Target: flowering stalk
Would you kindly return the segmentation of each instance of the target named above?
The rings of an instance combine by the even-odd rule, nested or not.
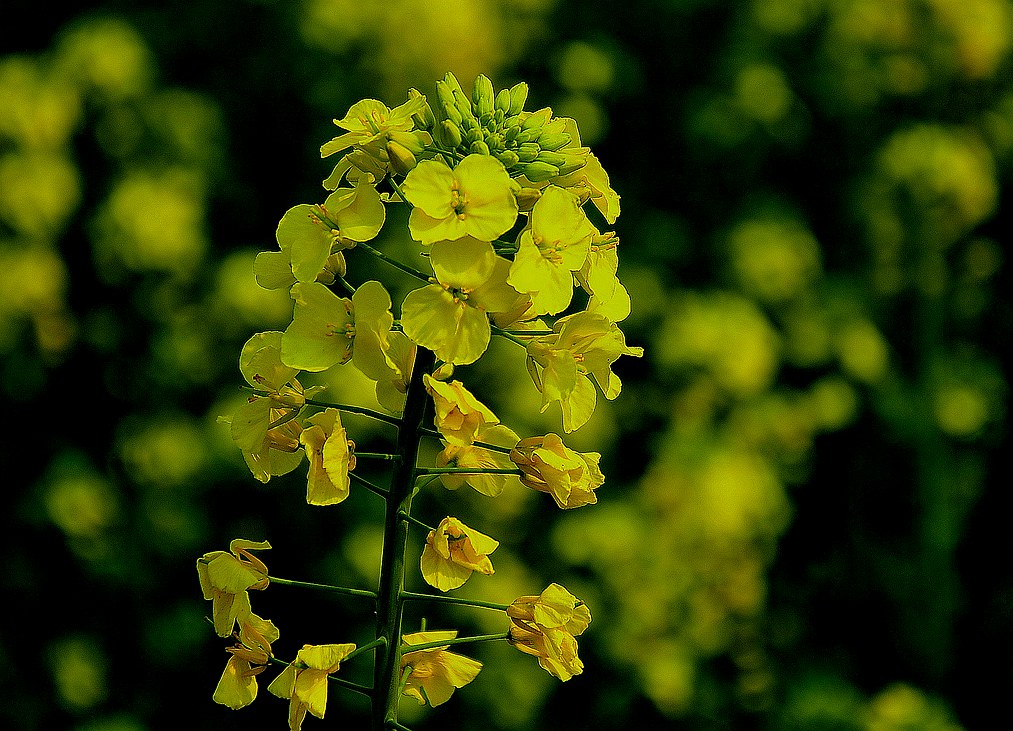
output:
[[[411,496],[417,473],[416,464],[427,397],[422,377],[434,366],[435,358],[432,352],[419,347],[407,392],[405,405],[394,452],[401,458],[394,473],[387,501],[377,604],[377,636],[387,638],[387,644],[383,651],[378,651],[374,677],[373,729],[382,729],[387,721],[396,721],[402,622],[406,547],[409,535],[409,523],[399,520],[399,513],[410,514]]]

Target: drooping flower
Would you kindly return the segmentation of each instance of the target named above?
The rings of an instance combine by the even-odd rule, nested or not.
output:
[[[409,217],[409,227],[412,237],[426,245],[442,240],[455,240],[467,235],[482,241],[492,241],[510,229],[516,221],[518,209],[515,193],[516,186],[500,161],[490,155],[473,154],[467,156],[453,169],[436,160],[424,160],[408,173],[401,187],[406,198],[414,207]]]
[[[421,706],[427,702],[434,707],[448,701],[455,689],[463,687],[474,679],[483,666],[479,661],[447,651],[448,645],[416,651],[411,651],[411,646],[453,639],[457,637],[457,631],[425,631],[402,636],[404,646],[401,659],[402,674],[406,666],[411,668],[404,687],[404,695],[416,698]]]
[[[495,571],[489,556],[498,546],[498,541],[466,525],[456,518],[447,516],[428,535],[420,562],[421,572],[426,582],[441,591],[447,591],[461,587],[475,571],[491,576]]]
[[[268,686],[268,690],[278,697],[290,699],[289,714],[289,731],[299,731],[307,712],[322,719],[326,711],[328,675],[338,671],[342,660],[355,649],[356,645],[352,643],[345,644],[305,645],[298,651],[296,660],[291,664]]]
[[[340,188],[331,193],[321,205],[300,204],[288,209],[279,223],[276,234],[280,251],[259,253],[255,265],[255,271],[259,283],[269,289],[277,288],[292,279],[302,282],[311,282],[317,279],[326,266],[331,255],[374,238],[382,228],[385,218],[385,208],[375,187],[364,181],[351,188]]]
[[[585,631],[591,622],[591,615],[586,605],[561,586],[553,583],[538,596],[525,596],[517,599],[506,609],[511,622],[508,640],[521,651],[538,657],[539,665],[548,672],[564,681],[582,672],[583,665],[577,654],[577,644],[575,637]]]
[[[577,170],[553,180],[554,184],[558,185],[578,195],[582,203],[589,200],[593,203],[610,225],[614,224],[620,214],[620,197],[610,185],[609,177],[596,156],[588,151],[585,165]]]
[[[436,458],[436,467],[473,468],[477,470],[492,469],[508,469],[514,466],[507,453],[486,448],[473,444],[462,446],[447,443]],[[518,478],[505,474],[486,474],[478,473],[447,473],[440,475],[444,486],[451,490],[456,490],[466,483],[480,493],[494,498],[501,493],[508,480]],[[512,449],[518,442],[519,436],[505,425],[498,424],[481,427],[475,434],[475,441]]]
[[[307,503],[320,506],[340,503],[348,497],[350,485],[348,473],[355,467],[354,443],[347,438],[347,433],[341,423],[339,411],[333,408],[329,408],[307,419],[306,426],[299,437],[309,459],[309,468],[307,478]]]
[[[577,282],[591,296],[586,311],[600,314],[614,322],[619,322],[628,317],[631,311],[631,300],[628,292],[617,277],[618,263],[617,245],[620,239],[612,232],[593,236],[589,254],[582,268],[576,274]]]
[[[599,468],[600,453],[580,453],[566,447],[559,436],[551,433],[541,437],[532,437],[519,441],[510,454],[510,459],[522,470],[521,483],[533,489],[550,494],[560,508],[567,509],[597,503],[597,498],[594,491],[604,483],[604,477]]]
[[[582,210],[576,195],[556,186],[548,186],[533,207],[529,226],[522,231],[518,240],[518,248],[507,280],[517,291],[530,295],[533,311],[538,314],[555,314],[567,308],[573,296],[573,276],[584,264],[589,252],[594,228]]]
[[[510,265],[509,261],[496,255],[490,243],[466,236],[454,241],[438,241],[431,246],[430,258],[437,282],[415,290],[407,295],[402,306],[402,329],[411,340],[434,351],[441,360],[458,365],[471,364],[484,353],[490,341],[491,330],[487,313],[506,312],[516,307],[521,295],[506,283],[506,278]]]
[[[377,380],[375,390],[377,401],[382,407],[392,413],[400,413],[403,409],[411,373],[413,369],[417,347],[403,333],[394,331],[387,334],[387,343],[385,353],[395,370],[388,376]]]
[[[256,676],[263,672],[273,654],[270,644],[278,640],[280,634],[276,626],[270,621],[251,613],[241,624],[237,645],[227,648],[230,657],[213,695],[213,700],[234,710],[244,707],[255,701],[258,691]]]
[[[237,621],[241,625],[252,615],[248,590],[264,590],[269,584],[268,569],[262,561],[253,555],[250,551],[270,549],[270,544],[266,541],[258,542],[235,538],[230,544],[230,552],[218,551],[206,553],[197,562],[198,576],[204,599],[212,601],[212,619],[217,634],[222,637],[230,636]]]
[[[467,446],[473,442],[478,431],[487,425],[499,424],[499,420],[492,411],[471,394],[460,381],[442,382],[425,373],[423,378],[426,389],[433,399],[436,413],[434,419],[435,427],[449,443],[459,446]]]
[[[219,419],[229,424],[232,438],[241,451],[253,475],[260,481],[266,483],[273,476],[284,475],[296,468],[302,459],[298,438],[302,426],[293,418],[302,407],[308,394],[295,377],[299,371],[282,364],[281,357],[282,332],[272,331],[255,334],[245,344],[240,356],[240,369],[247,382],[256,389],[266,392],[266,396],[252,395],[231,416]]]
[[[571,432],[583,425],[593,413],[596,401],[596,391],[591,381],[597,384],[607,399],[615,399],[621,391],[621,381],[611,370],[611,364],[622,355],[643,356],[643,349],[639,347],[627,347],[623,333],[616,324],[603,315],[589,312],[581,312],[558,319],[553,328],[554,334],[530,339],[528,346],[528,370],[537,388],[542,394],[542,412],[555,400],[561,403],[564,431]]]

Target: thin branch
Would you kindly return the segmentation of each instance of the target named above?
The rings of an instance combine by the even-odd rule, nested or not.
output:
[[[387,500],[388,495],[388,491],[374,484],[358,475],[353,472],[348,473],[349,478],[353,480],[375,494]]]
[[[402,655],[406,655],[410,653],[428,649],[439,648],[451,645],[473,643],[486,641],[503,640],[508,639],[509,633],[501,633],[497,634],[481,635],[472,637],[456,638],[419,644],[417,645],[402,645]]]
[[[509,605],[495,603],[450,596],[402,591],[400,596],[404,599],[418,601],[433,601],[438,603],[455,604],[505,611],[508,609]]]
[[[326,591],[353,596],[357,596],[366,597],[375,600],[377,596],[375,592],[369,590],[349,588],[312,582],[308,582],[281,578],[273,576],[269,576],[270,581],[278,584]]]

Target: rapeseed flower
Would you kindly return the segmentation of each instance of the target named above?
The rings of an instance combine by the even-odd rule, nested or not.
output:
[[[270,644],[277,640],[280,634],[276,626],[271,622],[251,613],[241,624],[237,645],[226,650],[231,654],[229,660],[213,695],[213,700],[234,710],[244,707],[255,701],[258,691],[256,676],[263,672],[273,654]]]
[[[441,591],[447,591],[461,587],[475,571],[489,576],[495,572],[489,556],[499,545],[498,541],[467,526],[459,520],[448,516],[442,520],[438,526],[428,534],[420,562],[421,572],[425,581]]]
[[[351,643],[344,644],[306,645],[298,651],[296,661],[291,664],[268,686],[268,690],[278,697],[290,699],[289,714],[289,731],[299,731],[307,712],[322,719],[326,711],[328,675],[337,672],[343,659],[355,649],[356,645]]]
[[[586,605],[560,585],[553,583],[538,596],[524,596],[517,599],[508,607],[507,614],[511,620],[508,641],[523,652],[537,657],[540,666],[551,674],[564,681],[582,672],[583,665],[577,654],[578,649],[575,637],[585,631],[591,622],[591,615]]]
[[[212,620],[217,634],[222,637],[230,636],[237,621],[241,626],[252,614],[248,593],[248,589],[263,590],[269,585],[267,566],[250,552],[254,550],[264,550],[272,548],[267,541],[258,542],[235,538],[230,544],[230,552],[218,551],[206,553],[197,562],[198,576],[204,599],[212,601]]]
[[[448,701],[455,689],[460,688],[469,683],[476,677],[482,666],[481,662],[447,651],[448,646],[436,647],[412,652],[410,646],[453,639],[457,637],[457,631],[425,631],[402,636],[404,644],[401,660],[402,674],[405,668],[411,668],[404,686],[403,694],[417,699],[421,706],[427,702],[434,707]]]
[[[492,469],[508,469],[514,466],[506,453],[478,446],[474,444],[463,446],[446,443],[443,450],[436,457],[436,467],[473,468],[477,470]],[[507,474],[485,474],[477,473],[446,473],[441,475],[441,480],[447,489],[456,490],[466,483],[478,492],[489,497],[495,497],[501,493],[508,479],[517,479]],[[515,447],[519,439],[518,435],[505,425],[495,424],[480,428],[475,435],[474,440],[507,448]]]
[[[599,468],[600,454],[596,452],[580,453],[566,447],[559,436],[551,433],[541,437],[533,437],[520,440],[510,453],[510,458],[522,471],[521,480],[523,484],[536,490],[550,494],[560,508],[567,509],[597,503],[597,498],[594,491],[604,483],[604,477]]]
[[[423,378],[425,387],[433,399],[435,408],[434,422],[437,429],[446,441],[457,446],[468,446],[474,441],[478,432],[487,425],[499,424],[499,420],[492,411],[471,394],[460,381],[442,382],[425,373]]]
[[[340,503],[348,497],[350,489],[349,471],[355,468],[354,442],[347,438],[347,433],[341,423],[339,411],[333,408],[329,408],[309,418],[300,436],[300,440],[308,457],[309,467],[307,478],[307,503],[320,506]]]

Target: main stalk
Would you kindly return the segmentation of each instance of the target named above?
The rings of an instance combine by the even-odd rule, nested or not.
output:
[[[427,398],[423,376],[431,371],[435,362],[434,353],[419,346],[408,387],[403,415],[398,431],[395,452],[400,458],[393,475],[386,506],[385,524],[377,602],[377,637],[386,637],[387,645],[377,650],[374,670],[372,720],[372,731],[383,731],[388,720],[396,720],[398,697],[401,628],[403,611],[402,591],[404,587],[405,556],[410,524],[398,518],[399,511],[409,512],[412,492],[416,476],[416,467],[422,424]]]

